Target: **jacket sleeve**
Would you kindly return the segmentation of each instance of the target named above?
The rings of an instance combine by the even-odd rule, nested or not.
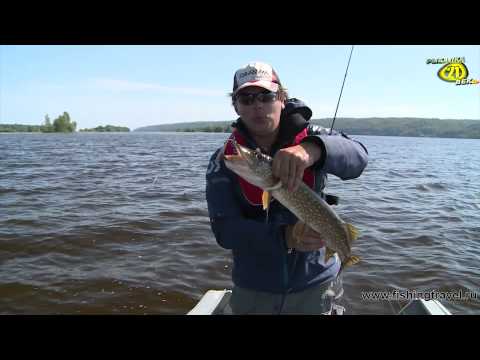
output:
[[[368,163],[368,152],[365,146],[358,141],[350,139],[347,135],[342,132],[333,131],[330,136],[328,129],[313,125],[309,125],[307,132],[308,136],[301,141],[313,141],[321,147],[322,151],[322,155],[318,162],[314,165],[315,169],[320,169],[325,172],[337,176],[343,180],[351,179],[359,177]]]
[[[286,248],[284,233],[285,225],[296,223],[296,218],[288,213],[278,213],[266,223],[247,218],[243,215],[234,190],[234,175],[230,170],[226,168],[223,160],[217,157],[220,148],[212,157],[207,169],[206,180],[206,197],[211,227],[218,244],[225,249],[240,250],[264,253],[285,252]]]

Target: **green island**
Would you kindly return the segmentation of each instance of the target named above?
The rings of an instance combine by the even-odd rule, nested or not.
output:
[[[77,125],[75,121],[72,121],[68,112],[65,112],[52,121],[47,114],[42,125],[33,125],[11,124],[0,124],[0,132],[30,132],[53,133],[68,133],[75,132]],[[110,125],[100,126],[89,129],[80,129],[79,132],[128,132],[131,130],[127,127],[116,126]]]
[[[402,136],[405,137],[429,137],[452,138],[467,138],[480,139],[480,120],[423,118],[337,118],[335,122],[334,128],[350,135]],[[142,127],[134,130],[140,132],[231,132],[231,125],[233,121],[216,121],[214,122],[194,122],[166,124]],[[320,119],[312,119],[309,123],[329,128],[332,122],[332,118],[324,118]]]
[[[75,131],[77,125],[75,121],[72,121],[68,112],[64,112],[64,113],[56,118],[52,122],[47,114],[45,117],[44,123],[41,125],[32,125],[10,124],[0,124],[0,132],[39,132],[48,133],[59,132],[66,133]]]

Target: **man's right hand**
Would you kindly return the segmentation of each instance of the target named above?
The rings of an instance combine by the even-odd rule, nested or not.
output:
[[[325,246],[325,243],[322,238],[321,234],[320,234],[312,229],[302,221],[298,221],[295,225],[288,225],[286,228],[285,233],[287,245],[288,248],[293,248],[299,251],[304,252],[314,251],[319,249]]]

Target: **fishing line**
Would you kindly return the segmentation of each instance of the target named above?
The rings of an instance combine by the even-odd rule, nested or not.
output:
[[[353,51],[354,47],[354,45],[352,45],[349,58],[346,69],[342,85],[335,112],[330,130],[330,136],[332,133],[333,129],[336,118],[337,112],[342,94],[344,86],[348,71],[349,66]]]

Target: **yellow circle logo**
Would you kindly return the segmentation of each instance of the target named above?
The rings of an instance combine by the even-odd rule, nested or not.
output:
[[[468,77],[468,70],[466,66],[462,63],[448,63],[439,70],[437,74],[439,78],[445,81],[450,82],[455,82],[458,80],[462,80]]]

